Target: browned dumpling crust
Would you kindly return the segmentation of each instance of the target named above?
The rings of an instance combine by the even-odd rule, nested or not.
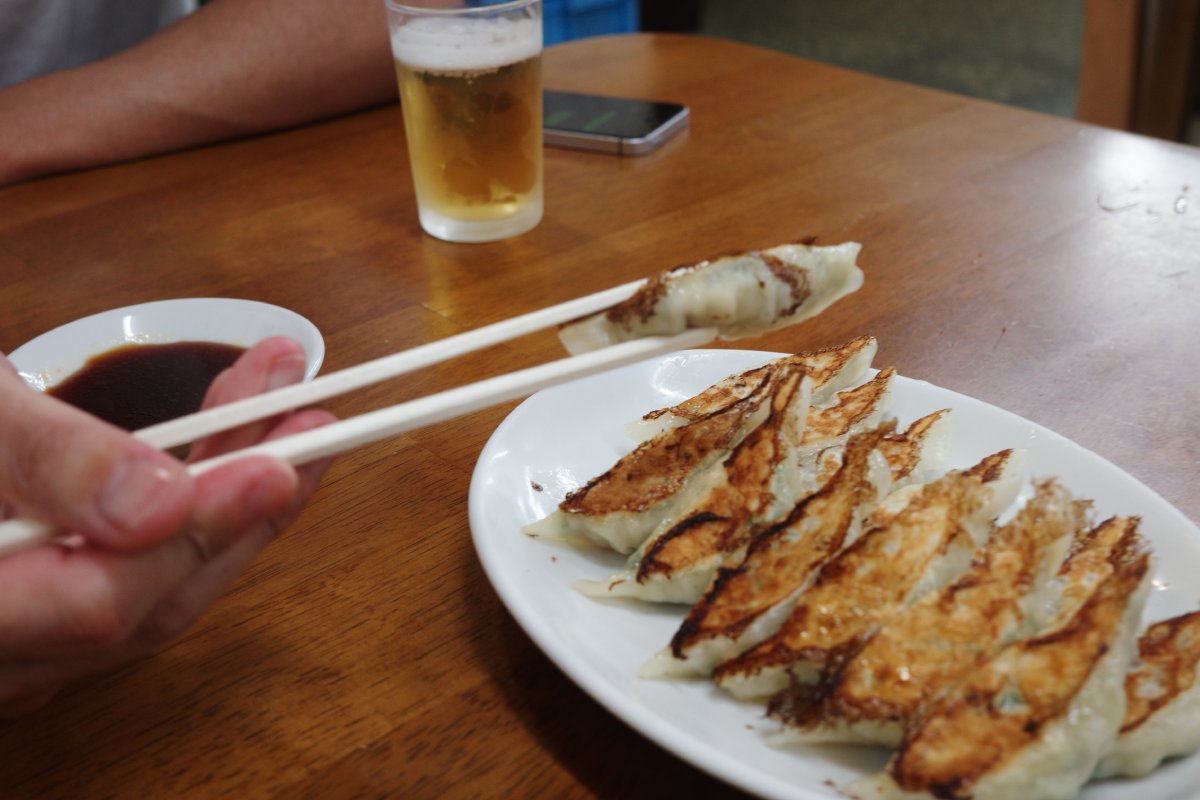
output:
[[[776,627],[790,608],[789,603],[807,585],[818,569],[855,536],[857,527],[887,488],[879,484],[879,472],[887,472],[886,464],[876,450],[880,439],[895,428],[892,424],[854,436],[847,445],[842,469],[820,490],[800,503],[785,519],[753,538],[740,564],[719,569],[713,583],[688,614],[670,643],[669,651],[647,666],[652,671],[657,665],[665,675],[679,670],[707,674],[714,666],[773,633],[772,618]]]
[[[1200,746],[1200,682],[1196,679],[1200,664],[1200,610],[1163,620],[1150,626],[1138,641],[1138,656],[1125,679],[1126,711],[1117,741],[1097,769],[1097,776],[1103,777],[1116,775],[1141,776],[1149,773],[1165,759],[1192,753]]]
[[[889,619],[833,677],[815,687],[795,686],[771,698],[769,714],[789,726],[791,736],[800,740],[863,741],[897,745],[908,722],[915,718],[940,692],[1016,638],[1027,623],[1028,598],[1043,585],[1062,557],[1057,545],[1086,525],[1090,503],[1073,500],[1061,485],[1051,480],[1038,483],[1034,496],[1010,523],[997,529],[964,575]]]
[[[1195,684],[1200,656],[1200,610],[1161,621],[1151,626],[1139,640],[1139,664],[1128,674],[1125,685],[1127,711],[1121,729],[1122,734],[1130,733],[1144,724],[1155,713],[1169,704]]]
[[[570,494],[561,502],[560,509],[568,513],[603,514],[615,511],[640,511],[678,491],[695,468],[716,453],[728,452],[733,446],[748,417],[769,397],[769,390],[776,379],[776,374],[766,374],[750,395],[725,409],[642,444],[607,471]]]
[[[879,448],[891,467],[894,482],[899,483],[913,475],[922,461],[929,459],[925,445],[950,415],[949,409],[942,409],[915,420],[905,431],[886,436],[880,443]]]
[[[839,392],[836,402],[826,407],[814,406],[809,412],[804,428],[800,446],[820,446],[876,421],[889,406],[892,387],[896,371],[890,367],[883,370],[873,379],[859,386]]]
[[[780,372],[764,374],[761,384],[747,397],[709,416],[684,426],[664,431],[623,457],[610,469],[566,497],[552,514],[526,527],[525,532],[531,536],[560,539],[585,539],[625,553],[634,552],[664,520],[669,520],[686,509],[690,497],[686,489],[704,481],[712,470],[717,469],[732,450],[767,417],[770,399],[780,378]]]
[[[1080,538],[1061,572],[1060,608],[1042,633],[1007,646],[999,654],[955,684],[911,726],[887,770],[887,777],[901,790],[945,798],[1027,797],[1032,798],[1071,797],[1080,789],[1115,736],[1122,717],[1121,703],[1112,698],[1129,664],[1151,568],[1150,552],[1139,534],[1136,518],[1113,518]]]
[[[648,548],[638,568],[637,579],[643,583],[652,575],[679,572],[712,555],[733,553],[747,545],[751,533],[750,520],[772,499],[764,489],[781,460],[794,455],[795,448],[818,441],[823,443],[841,439],[857,426],[877,418],[884,410],[894,371],[886,370],[869,383],[839,393],[838,402],[825,409],[810,407],[801,430],[797,429],[785,436],[788,420],[785,407],[747,438],[725,465],[730,485],[737,493],[725,493],[714,507],[701,509],[675,525]],[[744,513],[737,512],[735,496],[746,500]]]
[[[854,653],[880,624],[905,605],[933,567],[956,555],[945,565],[945,580],[933,579],[932,589],[961,573],[967,566],[975,543],[967,529],[966,519],[984,503],[987,490],[979,480],[955,472],[925,487],[884,525],[871,529],[822,567],[810,589],[804,595],[776,634],[714,670],[714,682],[742,696],[762,696],[785,688],[791,679],[813,684]]]
[[[670,415],[682,421],[693,421],[709,415],[747,396],[762,380],[766,373],[790,365],[803,365],[813,383],[813,393],[817,396],[840,389],[859,380],[870,364],[878,347],[875,338],[868,335],[858,337],[842,345],[784,357],[754,369],[727,378],[677,405],[649,412],[644,416],[644,420],[654,420]]]
[[[767,420],[744,439],[725,463],[726,482],[710,495],[706,503],[656,538],[643,555],[636,573],[637,582],[643,583],[654,575],[668,575],[677,573],[715,555],[737,551],[748,543],[752,524],[774,500],[770,484],[781,462],[792,454],[799,438],[799,423],[793,411],[794,402],[801,393],[800,381],[805,375],[803,369],[790,364],[780,370],[780,387],[772,399],[771,413]]]

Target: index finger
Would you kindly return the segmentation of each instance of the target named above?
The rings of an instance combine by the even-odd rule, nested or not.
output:
[[[260,342],[243,354],[233,365],[218,376],[208,390],[203,405],[205,409],[239,400],[298,382],[303,379],[306,365],[305,351],[300,344],[287,337],[271,337]],[[250,446],[261,441],[277,423],[278,417],[249,423],[236,428],[211,435],[194,443],[189,456],[189,461],[198,461],[217,455]]]

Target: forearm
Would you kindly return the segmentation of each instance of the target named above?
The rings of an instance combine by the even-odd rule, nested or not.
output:
[[[126,52],[83,67],[46,76],[0,91],[0,185],[52,172],[83,168],[298,124],[387,101],[396,96],[382,0],[217,0]]]

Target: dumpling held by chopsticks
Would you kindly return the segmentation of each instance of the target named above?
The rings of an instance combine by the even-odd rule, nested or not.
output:
[[[564,324],[558,333],[570,354],[584,353],[624,341],[650,336],[671,336],[692,328],[717,327],[721,338],[732,339],[755,336],[808,319],[862,286],[863,274],[855,261],[861,245],[850,242],[832,246],[789,244],[715,259],[669,270],[649,279],[633,296],[602,311]]]

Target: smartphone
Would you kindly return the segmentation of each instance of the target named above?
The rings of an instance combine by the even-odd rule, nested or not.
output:
[[[623,155],[640,155],[653,151],[688,125],[689,109],[681,104],[546,90],[544,94],[544,141],[548,145],[605,152]]]

